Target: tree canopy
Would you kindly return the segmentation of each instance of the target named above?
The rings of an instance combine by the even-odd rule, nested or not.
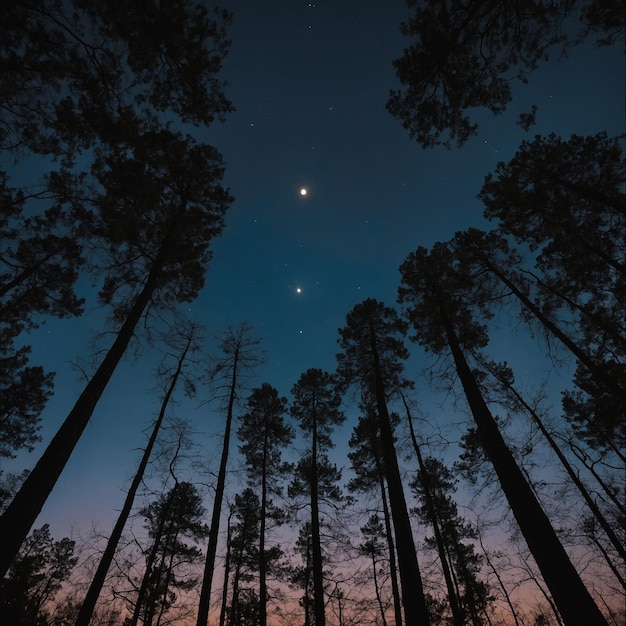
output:
[[[415,0],[410,3],[412,12],[408,20],[402,24],[402,33],[411,40],[408,46],[393,64],[402,88],[392,90],[387,105],[389,112],[400,120],[412,138],[425,147],[455,143],[460,147],[476,132],[479,125],[469,117],[473,109],[484,108],[496,114],[505,110],[512,98],[512,80],[526,81],[528,75],[555,50],[557,54],[597,33],[601,33],[600,42],[607,45],[618,40],[626,27],[618,0],[605,3],[585,0],[553,2],[544,0],[525,0],[521,2],[486,0]],[[578,33],[572,34],[565,21],[573,19],[580,21]]]

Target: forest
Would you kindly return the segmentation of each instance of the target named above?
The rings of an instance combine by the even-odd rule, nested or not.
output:
[[[0,204],[0,364],[0,626],[626,626],[626,134],[532,134],[518,143],[514,156],[485,174],[479,196],[486,228],[451,229],[449,239],[407,250],[396,279],[397,301],[384,302],[368,293],[342,314],[332,368],[308,367],[284,389],[269,377],[262,329],[236,319],[209,329],[190,311],[211,278],[213,251],[238,192],[225,184],[228,163],[199,130],[227,121],[236,108],[221,72],[230,47],[231,10],[196,0],[25,0],[5,6],[0,27]],[[508,109],[515,89],[548,60],[584,45],[625,48],[626,18],[623,2],[600,0],[409,0],[401,30],[406,48],[392,64],[398,85],[389,84],[385,111],[421,149],[458,151],[476,135],[484,117]],[[134,468],[101,526],[74,536],[54,536],[43,512],[90,427],[117,373],[129,363],[149,362],[153,386],[141,448],[134,450]],[[68,403],[59,428],[40,445],[46,405],[63,389],[35,356],[37,338],[48,319],[80,322],[94,309],[100,315],[89,362],[77,364],[82,388]],[[517,354],[502,358],[501,337],[515,335],[531,357],[540,356],[556,374],[537,386],[527,382]],[[199,433],[187,413],[209,414],[214,434]],[[518,119],[520,129],[532,130],[538,110],[534,107]],[[442,428],[436,411],[451,414],[452,427]],[[425,388],[436,400],[425,409]]]

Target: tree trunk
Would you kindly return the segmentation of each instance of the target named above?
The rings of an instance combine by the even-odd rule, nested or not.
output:
[[[375,593],[377,601],[381,615],[382,626],[387,626],[387,623],[385,615],[385,611],[382,600],[378,583],[376,554],[373,547],[372,554],[373,580],[375,589]]]
[[[304,574],[304,607],[305,613],[304,622],[304,626],[310,626],[311,622],[311,614],[310,607],[311,603],[309,594],[309,590],[311,562],[310,538],[307,536],[306,556],[306,560]]]
[[[130,626],[137,626],[148,589],[150,578],[153,572],[154,567],[158,554],[159,547],[165,528],[167,514],[175,493],[175,487],[172,491],[171,496],[167,503],[167,510],[160,512],[162,513],[158,528],[153,541],[146,564],[146,568],[139,591],[132,617],[130,622]]]
[[[381,493],[386,534],[388,546],[389,558],[389,566],[392,590],[392,595],[394,602],[394,615],[396,626],[402,626],[402,608],[398,580],[398,570],[396,560],[396,551],[391,524],[390,513],[387,498],[384,478],[377,463],[377,468],[379,471],[379,478],[381,486]]]
[[[464,626],[464,619],[463,614],[459,605],[458,598],[453,582],[448,559],[446,552],[444,539],[441,532],[439,520],[433,500],[429,478],[415,434],[411,415],[404,395],[402,395],[402,399],[407,415],[412,443],[417,457],[422,479],[425,501],[435,536],[437,547],[448,594],[453,620],[454,626]]]
[[[314,602],[314,606],[315,626],[325,626],[323,571],[320,530],[318,491],[317,468],[317,426],[315,410],[316,410],[314,405],[312,419],[313,424],[312,433],[312,449],[311,472],[311,530]]]
[[[267,568],[265,550],[266,509],[267,505],[267,476],[266,461],[268,452],[267,431],[267,424],[264,429],[263,458],[261,473],[262,486],[261,493],[261,514],[259,540],[259,626],[267,626]]]
[[[0,535],[3,539],[3,549],[0,555],[0,577],[4,576],[57,481],[90,419],[99,400],[122,357],[134,333],[136,327],[157,286],[165,258],[166,244],[164,242],[151,268],[143,288],[137,297],[111,347],[94,375],[88,383],[65,420],[18,492],[0,519]]]
[[[222,596],[219,621],[219,626],[224,626],[226,615],[226,608],[228,593],[229,572],[230,568],[232,532],[231,524],[232,512],[229,514],[227,526],[226,553],[224,563],[224,579],[222,591]]]
[[[230,617],[229,626],[233,626],[238,623],[238,610],[239,588],[239,583],[241,574],[242,562],[242,550],[240,550],[235,563],[235,569],[233,579],[233,587],[230,611]]]
[[[156,626],[161,626],[161,621],[165,611],[166,607],[167,597],[172,578],[174,556],[173,552],[169,557],[169,562],[167,566],[165,583],[163,591],[161,595],[162,599],[158,617],[157,619]],[[176,539],[175,535],[174,542]]]
[[[211,524],[198,610],[196,626],[207,626],[210,603],[211,588],[216,556],[222,504],[225,487],[227,462],[228,458],[233,414],[233,408],[236,395],[239,348],[235,351],[227,412],[227,416],[219,470],[213,507]]]
[[[389,492],[390,505],[398,550],[398,561],[406,626],[428,626],[429,619],[411,526],[394,445],[393,436],[386,400],[383,380],[381,371],[375,334],[373,328],[370,328],[371,346],[375,387],[374,391],[377,404],[377,409],[383,459]]]
[[[595,463],[584,450],[571,439],[567,443],[572,452],[593,476],[598,484],[601,486],[605,494],[625,517],[626,515],[626,498],[624,502],[620,501],[618,495],[602,477],[595,468]],[[626,459],[623,460],[626,464]]]
[[[602,318],[603,317],[583,304],[577,302],[550,284],[545,282],[531,270],[520,269],[521,273],[529,275],[539,287],[545,292],[563,301],[571,310],[576,311],[581,315],[581,319],[590,320],[598,330],[600,330],[605,334],[611,336],[613,340],[620,344],[622,350],[626,350],[626,337],[624,334],[624,324],[618,325],[614,319],[612,323],[607,323],[607,320]]]
[[[101,591],[114,556],[125,525],[131,512],[135,496],[140,485],[164,418],[166,409],[173,393],[185,359],[191,344],[191,336],[178,362],[177,369],[173,375],[161,405],[159,415],[154,425],[152,433],[144,452],[138,468],[127,494],[123,507],[119,515],[95,574],[81,607],[80,611],[76,620],[75,626],[89,626],[97,600]]]
[[[558,458],[572,481],[579,491],[591,511],[622,560],[626,563],[626,549],[588,491],[552,436],[544,425],[540,417],[511,384],[501,378],[487,366],[490,372],[517,401],[523,406],[539,429]]]
[[[477,528],[477,534],[479,542],[487,563],[497,580],[506,602],[509,607],[510,612],[516,626],[520,626],[520,622],[517,616],[516,610],[513,604],[509,593],[497,569],[493,564],[485,547],[482,540],[482,536],[480,532],[480,525]]]
[[[483,398],[480,390],[465,358],[453,328],[442,309],[442,318],[455,365],[471,410],[477,425],[482,444],[496,472],[505,495],[522,533],[561,614],[566,626],[609,626],[578,575],[547,517],[503,439],[498,427]]]
[[[502,272],[489,261],[485,259],[486,266],[501,282],[507,286],[520,301],[561,343],[567,347],[570,351],[591,373],[598,381],[599,383],[604,384],[617,393],[620,398],[626,400],[626,390],[619,382],[607,377],[607,373],[602,370],[597,364],[554,323],[546,316],[543,313],[539,307],[535,304]]]

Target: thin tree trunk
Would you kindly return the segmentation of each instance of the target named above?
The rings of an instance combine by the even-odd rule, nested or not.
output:
[[[563,301],[571,310],[576,311],[589,320],[604,333],[611,335],[614,340],[621,345],[623,349],[626,349],[626,336],[624,336],[624,325],[618,326],[614,319],[614,323],[610,324],[599,315],[584,305],[573,300],[568,296],[544,281],[531,270],[520,269],[521,272],[530,276],[540,288]]]
[[[344,626],[343,613],[342,597],[343,597],[342,591],[337,587],[337,594],[338,614],[339,621],[338,626]]]
[[[551,448],[558,458],[572,481],[583,497],[589,508],[597,520],[612,544],[624,562],[626,562],[626,549],[605,517],[589,493],[576,472],[562,452],[554,439],[544,425],[540,417],[511,384],[501,378],[494,372],[488,368],[492,374],[519,403],[523,406],[548,442]]]
[[[402,608],[398,580],[398,570],[396,560],[396,552],[386,491],[384,475],[380,464],[377,459],[376,464],[381,490],[381,495],[385,525],[389,556],[389,565],[392,589],[392,594],[394,602],[394,614],[396,626],[402,626]]]
[[[166,410],[177,383],[192,340],[191,335],[178,361],[177,368],[172,376],[161,406],[159,414],[152,431],[151,436],[142,456],[139,466],[129,489],[122,509],[119,515],[95,574],[75,622],[75,626],[89,626],[97,600],[101,591],[113,559],[124,528],[132,509],[135,497],[142,480],[165,415]]]
[[[315,404],[313,407],[312,424],[313,422],[312,435],[311,487],[311,532],[314,598],[314,606],[315,626],[325,626],[323,571],[320,530],[317,469],[317,425]]]
[[[383,382],[374,330],[370,327],[371,346],[373,361],[373,371],[375,379],[375,392],[383,458],[388,485],[391,511],[398,548],[398,561],[402,591],[402,598],[407,626],[429,626],[429,616],[417,559],[417,555],[397,460]]]
[[[259,541],[259,626],[267,626],[267,568],[265,550],[266,508],[267,506],[267,475],[266,463],[268,451],[267,450],[267,426],[264,426],[263,458],[261,472],[262,487],[261,500],[261,513]]]
[[[604,547],[592,531],[591,534],[587,536],[597,547],[603,556],[608,566],[611,570],[614,575],[625,590],[626,588],[626,580],[617,567],[613,562],[611,558]],[[626,609],[626,603],[625,606]]]
[[[210,603],[211,586],[214,573],[222,505],[225,487],[227,463],[230,443],[230,438],[233,416],[233,408],[236,395],[237,381],[237,371],[239,355],[239,347],[235,351],[227,412],[227,416],[219,470],[213,507],[211,524],[198,610],[196,626],[207,626]]]
[[[372,555],[373,577],[375,593],[380,612],[381,614],[382,626],[387,626],[387,623],[385,615],[385,611],[378,583],[377,570],[377,565],[376,556],[373,548]]]
[[[160,513],[159,523],[146,565],[146,570],[139,590],[137,599],[130,626],[137,626],[140,616],[141,608],[144,603],[148,587],[160,546],[161,541],[164,535],[166,522],[178,490],[179,483],[173,469],[179,453],[181,444],[181,438],[179,437],[177,448],[170,463],[169,472],[174,481],[174,485],[171,490],[163,508]],[[151,622],[154,611],[152,610],[152,616],[147,620],[144,616],[144,625]],[[167,545],[167,540],[163,551],[165,554]],[[162,555],[160,568],[162,568],[163,557]]]
[[[551,595],[544,587],[541,583],[536,577],[526,561],[524,561],[529,578],[536,586],[539,590],[553,614],[558,626],[563,626],[563,621],[559,612]]]
[[[459,538],[455,528],[452,549],[456,557],[457,563],[460,569],[460,575],[465,591],[466,606],[465,610],[469,613],[474,626],[482,626],[482,622],[480,618],[478,606],[476,606],[475,585],[476,580],[471,574],[468,569],[464,554],[462,552]]]
[[[233,578],[233,587],[230,611],[230,617],[229,626],[235,626],[238,622],[238,610],[239,588],[239,583],[241,574],[242,560],[242,552],[240,549],[235,566],[235,570]]]
[[[164,588],[162,594],[161,593],[162,600],[156,624],[156,626],[161,626],[161,621],[166,609],[167,596],[170,584],[171,584],[173,568],[174,554],[170,554],[169,561],[166,572],[166,576]],[[178,534],[178,529],[177,533],[174,537],[173,541],[175,542]]]
[[[166,255],[166,244],[164,243],[151,268],[143,288],[136,298],[113,344],[92,378],[88,383],[65,420],[14,498],[0,519],[0,535],[3,539],[3,549],[0,555],[0,577],[4,576],[57,481],[89,421],[98,402],[122,357],[134,333],[136,327],[157,286]]]
[[[486,561],[496,578],[511,612],[512,617],[516,626],[521,626],[517,616],[517,613],[502,579],[492,562],[482,540],[482,537],[479,526],[477,529],[478,539],[484,554]]]
[[[228,588],[231,552],[232,530],[231,526],[232,510],[228,517],[227,526],[226,552],[224,564],[224,577],[219,622],[219,626],[225,626],[226,608],[228,593]]]
[[[549,520],[524,477],[502,437],[497,425],[486,404],[472,372],[467,363],[452,326],[441,309],[442,318],[455,365],[471,410],[477,425],[481,441],[498,477],[503,490],[522,533],[561,614],[567,626],[609,626],[584,585],[558,538]]]
[[[572,452],[581,462],[594,477],[603,490],[606,495],[620,511],[626,517],[626,509],[625,502],[620,501],[619,497],[603,479],[594,467],[596,463],[573,441],[571,440],[567,442]],[[625,464],[625,470],[626,468],[626,458],[622,458],[622,455],[617,455]]]
[[[311,603],[309,593],[310,574],[311,564],[311,540],[307,534],[306,559],[304,575],[304,607],[305,613],[304,620],[304,626],[310,626],[311,620],[311,613],[310,609]]]
[[[418,460],[418,464],[421,472],[426,505],[433,529],[446,585],[453,619],[454,626],[464,626],[464,619],[463,614],[459,605],[458,598],[453,582],[449,563],[444,545],[444,538],[442,537],[439,520],[433,500],[429,478],[415,433],[411,414],[405,398],[403,394],[401,394],[402,399],[405,409],[409,426],[412,443]]]
[[[175,493],[175,488],[171,492],[171,496],[167,503],[167,510],[162,513],[158,528],[154,538],[146,564],[146,569],[141,583],[132,617],[130,622],[130,626],[137,626],[145,600],[151,575],[152,575],[154,567],[158,554],[159,545],[163,536],[167,514]]]
[[[607,373],[600,367],[582,350],[553,322],[544,314],[538,306],[529,299],[527,295],[520,290],[509,278],[487,259],[484,260],[487,267],[501,282],[507,286],[520,301],[561,343],[567,347],[570,351],[589,371],[597,380],[600,384],[604,384],[610,387],[621,399],[626,399],[626,389],[619,382],[607,377]]]

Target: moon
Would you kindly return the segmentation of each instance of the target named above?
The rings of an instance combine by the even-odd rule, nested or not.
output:
[[[305,197],[308,193],[308,191],[305,187],[301,188],[299,192],[301,196]]]

